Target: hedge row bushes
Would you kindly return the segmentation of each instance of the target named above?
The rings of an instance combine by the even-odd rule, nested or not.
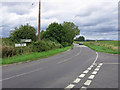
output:
[[[26,47],[22,47],[23,52],[22,50],[23,54],[27,54],[33,52],[40,52],[49,50],[57,48],[61,48],[63,46],[57,42],[54,42],[48,39],[43,39],[45,40],[41,40],[41,42],[32,42],[32,43],[27,45]],[[16,47],[7,45],[3,44],[5,45],[2,45],[2,57],[11,57],[15,55],[19,55],[21,52],[21,51],[20,47]]]
[[[10,57],[17,54],[17,50],[13,49],[15,48],[11,46],[5,46],[7,45],[3,46],[2,47],[2,57]]]
[[[34,42],[33,45],[33,51],[36,52],[40,52],[49,50],[57,48],[61,48],[63,46],[61,44],[57,43],[54,42],[48,39],[45,39],[39,42]]]

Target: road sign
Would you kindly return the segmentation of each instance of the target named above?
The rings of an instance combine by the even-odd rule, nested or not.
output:
[[[15,47],[20,47],[23,46],[21,47],[26,46],[26,43],[23,43],[21,44],[15,44]]]
[[[21,39],[21,42],[31,42],[31,39]]]

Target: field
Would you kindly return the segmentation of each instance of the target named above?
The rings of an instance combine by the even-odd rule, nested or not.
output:
[[[114,54],[120,54],[119,47],[119,45],[120,41],[96,41],[98,42],[92,41],[85,41],[87,42],[83,42],[83,44],[89,47],[94,50],[98,51],[99,52],[109,53]]]

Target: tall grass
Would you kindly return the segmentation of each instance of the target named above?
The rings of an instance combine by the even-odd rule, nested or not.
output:
[[[118,46],[119,41],[98,41],[96,42],[90,41],[88,42],[84,42],[84,46],[85,45],[97,51],[106,53],[119,54],[120,54],[120,51],[118,50],[119,44]]]

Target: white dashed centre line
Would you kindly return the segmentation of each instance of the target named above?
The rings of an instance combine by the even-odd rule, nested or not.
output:
[[[88,68],[88,70],[91,70],[91,68]]]
[[[99,71],[99,68],[96,68],[95,71]]]
[[[92,68],[94,66],[92,65],[89,67]]]
[[[86,90],[87,88],[88,87],[82,86],[80,90]]]
[[[83,73],[87,74],[89,71],[90,70],[85,70]]]
[[[82,78],[86,75],[84,74],[82,74],[78,77]]]
[[[97,74],[97,71],[93,71],[92,74]]]
[[[80,88],[88,88],[84,86],[83,86]]]
[[[67,88],[72,88],[76,85],[73,84],[71,84],[66,87]]]
[[[0,82],[6,80],[7,80],[21,76],[29,74],[42,70],[42,68],[38,68],[40,69],[36,69],[32,71],[20,74],[13,76],[11,76],[11,77],[0,80]]]
[[[96,55],[97,55],[93,63],[90,67],[87,68],[87,70],[83,71],[83,74],[80,74],[78,78],[76,78],[73,82],[73,84],[70,84],[65,88],[68,89],[66,88],[70,89],[74,87],[75,85],[81,81],[81,78],[85,77],[86,74],[95,66],[96,66],[96,69],[91,73],[93,74],[89,76],[88,79],[81,88],[80,90],[86,90],[89,85],[91,84],[92,80],[93,79],[94,79],[96,73],[97,75],[97,70],[98,72],[100,68],[103,64],[104,63],[96,64],[96,62],[98,58],[98,53],[96,51]]]
[[[104,63],[100,63],[99,66],[102,66],[103,64]]]
[[[97,66],[97,68],[100,68],[102,66]]]
[[[72,82],[74,83],[79,83],[81,79],[77,78],[75,78],[77,79]]]
[[[95,76],[96,75],[92,75],[87,78],[92,79],[95,77]]]
[[[90,80],[88,80],[83,84],[89,86],[90,85],[92,81]]]

